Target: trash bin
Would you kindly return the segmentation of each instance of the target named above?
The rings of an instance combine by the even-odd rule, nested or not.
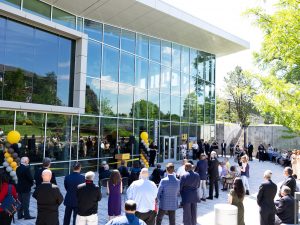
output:
[[[237,219],[238,209],[236,206],[228,204],[217,204],[214,206],[215,216],[215,225],[237,225]]]

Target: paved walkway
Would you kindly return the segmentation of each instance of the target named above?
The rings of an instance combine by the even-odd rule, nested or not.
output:
[[[259,219],[258,208],[256,202],[256,197],[258,190],[259,186],[263,180],[263,172],[268,169],[273,170],[273,181],[278,184],[284,179],[283,174],[283,167],[274,164],[269,162],[259,162],[255,160],[250,163],[250,177],[249,181],[250,187],[250,196],[247,196],[244,201],[245,213],[245,221],[246,225],[259,225]],[[228,192],[220,191],[220,195],[218,199],[210,200],[198,204],[198,216],[197,221],[199,225],[214,225],[214,205],[220,203],[227,203]],[[103,197],[99,204],[98,210],[99,220],[99,225],[103,225],[107,222],[108,218],[107,213],[107,202],[108,198],[103,190]],[[181,208],[176,211],[176,225],[182,225],[183,212]],[[36,220],[25,220],[16,220],[16,225],[34,225]],[[31,198],[30,211],[32,216],[36,216],[36,211],[37,211],[35,199]],[[63,178],[57,178],[58,184],[63,195],[65,195],[65,190],[63,186]],[[59,209],[60,224],[62,225],[63,218],[64,214],[64,207],[62,204]],[[169,224],[166,215],[162,223],[165,225]],[[180,162],[176,163],[176,168],[180,167]],[[231,164],[234,165],[233,160],[230,160]],[[125,197],[123,194],[122,199],[124,202]]]

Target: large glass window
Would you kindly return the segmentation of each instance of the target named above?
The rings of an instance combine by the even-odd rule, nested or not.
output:
[[[170,68],[166,67],[162,67],[161,72],[161,86],[160,91],[166,93],[166,94],[170,94],[171,75],[171,73]]]
[[[74,29],[76,29],[76,17],[73,15],[55,7],[53,7],[52,17],[52,21],[54,21],[55,22],[71,28]]]
[[[198,61],[198,57],[197,50],[193,49],[190,49],[190,73],[192,76],[196,76],[197,75]]]
[[[159,111],[160,113],[159,106],[159,94],[155,92],[149,92],[148,95],[148,118],[151,119],[158,119],[159,117]]]
[[[4,2],[9,5],[10,5],[19,9],[21,8],[21,0],[0,0],[0,2]]]
[[[215,83],[215,58],[216,57],[212,56],[211,61],[211,82],[214,83]]]
[[[180,101],[180,97],[175,96],[171,96],[171,120],[174,121],[180,121],[180,105],[181,105]]]
[[[163,94],[161,92],[160,97],[160,117],[162,120],[166,120],[169,121],[170,119],[170,99],[171,101],[170,96],[171,95]]]
[[[133,121],[131,120],[119,119],[118,130],[118,145],[120,146],[119,150],[120,151],[115,153],[131,153],[131,149],[132,147],[130,141],[130,136],[134,135],[133,134]]]
[[[181,73],[181,97],[184,99],[188,98],[189,90],[189,75]]]
[[[101,44],[98,43],[90,40],[88,42],[88,48],[87,67],[87,76],[96,77],[96,78],[100,78],[101,68],[101,61],[102,53],[101,55],[102,49]]]
[[[115,147],[116,149],[117,135],[117,119],[105,118],[101,118],[100,132],[101,138],[101,143],[100,147],[101,147],[100,157],[112,157],[114,153]]]
[[[149,84],[149,90],[159,91],[160,81],[160,65],[155,63],[151,63],[150,61],[149,66],[149,81],[148,86]]]
[[[189,119],[191,123],[192,122],[196,123],[197,121],[197,110],[198,106],[196,94],[194,93],[195,94],[191,94],[190,103],[189,101],[190,107],[190,115]]]
[[[198,106],[197,107],[197,122],[203,124],[204,122],[204,103],[201,103],[197,102]]]
[[[154,38],[150,38],[149,42],[150,46],[150,59],[155,61],[160,62],[161,51],[160,46],[160,40]]]
[[[0,127],[3,132],[3,135],[7,135],[12,129],[13,131],[14,125],[14,111],[8,111],[0,110]]]
[[[137,37],[137,43],[136,50],[136,54],[145,58],[148,58],[148,37],[143,35],[138,34]]]
[[[48,114],[47,117],[47,130],[46,135],[47,133],[46,146],[45,155],[46,157],[50,157],[53,161],[62,161],[69,160],[70,158],[70,153],[71,131],[71,116],[65,115],[52,114]]]
[[[104,25],[104,43],[105,43],[112,46],[119,48],[120,42],[120,34],[121,30],[118,28],[112,26],[106,25]]]
[[[43,17],[47,19],[50,19],[51,17],[51,6],[43,2],[36,0],[26,0],[24,1],[23,2],[23,10],[39,16]]]
[[[90,114],[94,114],[99,115],[100,109],[100,80],[98,79],[86,77],[86,89],[85,108],[85,113]]]
[[[101,81],[101,115],[108,116],[116,116],[117,114],[117,106],[118,88],[118,84],[113,82],[103,81]]]
[[[162,64],[167,66],[171,67],[171,43],[166,41],[161,41],[161,50],[162,60]]]
[[[172,71],[171,84],[171,94],[174,95],[180,96],[180,73],[177,71]]]
[[[147,90],[138,88],[135,88],[134,101],[134,117],[137,118],[147,119],[147,103],[148,105],[147,98]]]
[[[122,30],[121,45],[122,50],[123,50],[133,53],[135,52],[135,34],[136,33],[125,30]]]
[[[102,29],[103,25],[101,23],[86,19],[84,19],[84,32],[89,35],[87,36],[91,39],[94,39],[98,41],[102,41]]]
[[[118,112],[119,116],[124,117],[132,117],[133,113],[133,87],[126,85],[119,84],[119,91],[118,108]]]
[[[98,140],[99,125],[99,121],[98,117],[85,117],[83,115],[80,119],[79,141],[78,156],[79,159],[93,158],[97,158],[98,156],[98,149],[99,145]]]
[[[190,71],[189,70],[190,65],[189,62],[189,48],[185,47],[182,47],[181,58],[181,69],[184,73],[189,74]]]
[[[147,89],[148,87],[148,61],[138,57],[136,59],[136,75],[135,80],[136,78],[135,84],[137,87]]]
[[[190,117],[189,112],[190,114],[189,108],[190,102],[188,98],[182,98],[181,103],[182,119],[183,122],[189,122],[189,115]]]
[[[16,130],[20,132],[21,136],[21,148],[19,148],[19,157],[28,156],[31,162],[41,162],[44,157],[44,152],[45,130],[45,114],[40,113],[24,112],[17,112],[16,119]]]
[[[102,79],[108,80],[111,81],[118,81],[119,61],[119,51],[113,48],[106,46],[104,46],[103,49],[103,64]]]
[[[172,46],[172,68],[175,69],[180,70],[180,62],[181,50],[181,46],[177,44],[173,43]]]
[[[210,115],[210,103],[205,103],[205,109],[204,114],[205,112],[205,118],[204,116],[205,120],[205,124],[209,124],[210,122],[210,118],[211,120]]]
[[[170,136],[170,123],[168,122],[160,122],[160,135],[163,136]]]
[[[134,85],[134,56],[130,54],[124,53],[126,52],[121,52],[120,72],[120,83],[124,83],[132,85]]]
[[[73,85],[71,85],[73,77],[74,59],[74,41],[32,27],[6,19],[6,27],[2,30],[6,37],[4,45],[5,53],[5,57],[0,59],[0,65],[5,65],[4,78],[4,89],[0,92],[4,93],[3,100],[13,101],[30,102],[44,104],[68,106],[72,106]]]

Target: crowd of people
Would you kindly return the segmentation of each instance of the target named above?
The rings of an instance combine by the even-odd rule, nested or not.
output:
[[[58,208],[64,202],[65,209],[63,225],[80,225],[98,225],[98,203],[102,197],[101,186],[106,188],[108,198],[107,205],[108,225],[145,224],[149,225],[162,224],[163,217],[167,214],[169,218],[169,225],[176,225],[176,212],[177,208],[183,208],[183,225],[197,225],[197,204],[219,197],[220,185],[224,186],[220,191],[229,191],[228,203],[238,207],[238,225],[244,225],[244,208],[243,201],[246,195],[250,195],[250,187],[249,183],[250,173],[249,153],[250,142],[247,149],[235,148],[231,157],[234,157],[236,164],[232,166],[226,156],[226,145],[224,141],[221,145],[223,157],[218,157],[217,151],[205,151],[205,142],[203,146],[203,152],[199,152],[199,145],[195,143],[195,155],[198,160],[194,165],[194,160],[183,159],[182,164],[176,171],[173,163],[167,163],[165,171],[159,163],[150,175],[147,168],[143,168],[138,161],[134,162],[131,169],[126,166],[126,162],[122,161],[118,169],[110,170],[108,162],[102,161],[99,170],[99,185],[95,184],[95,172],[89,171],[84,175],[80,174],[81,170],[80,162],[73,163],[73,172],[64,178],[64,186],[66,193],[64,198],[56,182],[55,173],[50,170],[51,164],[51,158],[44,158],[42,166],[32,177],[28,157],[22,157],[20,164],[16,171],[18,179],[17,185],[12,185],[5,171],[0,172],[0,203],[6,198],[10,187],[12,195],[22,203],[16,215],[18,220],[22,219],[29,220],[36,219],[29,211],[32,186],[36,185],[32,197],[37,200],[37,206],[36,225],[59,225]],[[284,168],[284,174],[286,178],[278,192],[277,187],[272,181],[272,172],[268,170],[264,173],[265,182],[260,186],[257,198],[257,203],[260,208],[260,224],[264,225],[288,223],[292,223],[294,218],[294,193],[297,189],[298,162],[298,152],[293,152],[291,159],[292,168],[288,166]],[[0,205],[0,220],[3,225],[11,225],[12,217],[3,210]],[[276,163],[281,160],[278,154],[275,158],[269,147],[264,154],[268,155],[267,159]],[[125,215],[121,217],[122,211],[122,193],[126,193],[127,200],[125,204]],[[276,192],[280,198],[274,202]],[[261,161],[259,154],[260,145],[258,152],[258,157]],[[207,186],[209,187],[207,196]]]

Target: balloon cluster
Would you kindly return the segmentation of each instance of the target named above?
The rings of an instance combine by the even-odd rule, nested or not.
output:
[[[15,153],[13,148],[9,147],[8,149],[5,149],[4,153],[5,161],[3,164],[3,165],[6,170],[10,175],[15,182],[16,184],[18,180],[16,173],[16,170],[20,162],[20,158],[19,158],[17,153],[16,152]],[[16,144],[19,142],[21,137],[19,132],[17,131],[10,131],[7,136],[7,140],[9,144]]]
[[[148,133],[146,132],[142,132],[140,135],[141,140],[142,138],[141,142],[147,150],[148,152],[150,150],[149,146]]]

